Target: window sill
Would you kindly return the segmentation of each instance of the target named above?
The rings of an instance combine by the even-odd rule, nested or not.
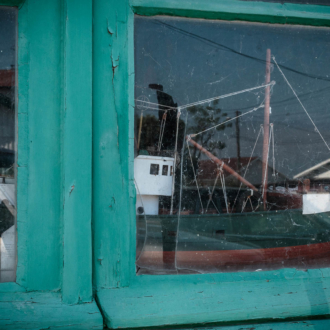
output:
[[[0,329],[40,329],[44,328],[50,329],[59,327],[73,329],[103,329],[103,319],[95,302],[74,305],[69,305],[62,303],[61,293],[43,292],[32,292],[28,293],[24,292],[8,293],[0,293]]]
[[[98,303],[102,310],[107,326],[113,328],[121,328],[192,324],[208,323],[247,322],[255,320],[269,320],[291,318],[303,318],[320,316],[329,314],[330,292],[326,290],[330,285],[329,269],[303,271],[289,270],[284,270],[269,272],[226,274],[212,274],[181,276],[138,276],[129,288],[101,289],[97,294]]]

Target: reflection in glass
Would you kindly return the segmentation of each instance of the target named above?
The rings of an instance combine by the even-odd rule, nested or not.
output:
[[[0,7],[0,282],[4,282],[15,281],[16,275],[16,229],[15,225],[16,211],[16,171],[15,167],[16,157],[16,148],[15,123],[16,119],[15,110],[15,99],[16,50],[16,8]]]
[[[329,266],[330,240],[330,136],[329,129],[330,79],[328,59],[330,48],[328,28],[321,28],[214,21],[161,17],[149,18],[135,17],[135,151],[134,170],[137,195],[136,205],[137,223],[137,274],[256,271],[289,267],[305,268]],[[163,174],[168,165],[170,175]]]

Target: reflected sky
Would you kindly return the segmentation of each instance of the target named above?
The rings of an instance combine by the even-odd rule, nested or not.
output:
[[[16,41],[15,36],[16,12],[16,8],[1,7],[0,14],[0,32],[1,30],[0,39],[0,70],[9,69],[14,66],[15,62],[15,43]]]
[[[329,103],[330,99],[330,75],[328,62],[330,46],[328,28],[276,25],[236,22],[212,21],[163,17],[144,18],[135,17],[135,98],[145,95],[151,102],[158,103],[155,91],[149,88],[149,84],[160,84],[179,106],[205,99],[261,85],[265,82],[266,50],[270,48],[283,72],[309,113],[327,143],[330,144],[330,133],[328,128],[330,121]],[[291,179],[297,174],[329,158],[330,152],[322,140],[278,69],[273,65],[270,79],[277,83],[273,88],[270,102],[271,110],[270,121],[274,125],[276,170]],[[204,106],[218,108],[230,118],[234,118],[237,111],[243,113],[261,104],[264,98],[263,89],[220,100],[217,105],[209,104]],[[241,157],[250,157],[254,145],[263,119],[263,108],[239,119]],[[229,158],[237,156],[236,139],[236,129],[234,125],[214,134],[212,140],[224,142],[225,147],[215,152],[218,157]],[[196,133],[196,122],[188,109],[187,134]],[[256,147],[255,156],[262,157],[262,143],[261,138]],[[208,109],[210,116],[214,110]]]

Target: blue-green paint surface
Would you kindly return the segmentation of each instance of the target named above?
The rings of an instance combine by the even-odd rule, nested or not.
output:
[[[57,0],[51,0],[44,2],[30,0],[25,2],[19,11],[18,20],[19,35],[18,40],[18,125],[19,129],[18,142],[18,187],[17,200],[18,214],[17,219],[18,241],[18,259],[17,282],[29,290],[52,290],[61,288],[62,253],[61,199],[61,111],[61,92],[62,88],[61,73],[61,3]]]
[[[95,303],[91,303],[72,305],[67,305],[62,302],[60,293],[40,293],[34,292],[32,293],[4,293],[0,294],[0,330],[27,329],[64,329],[73,330],[84,329],[88,330],[95,329],[103,329],[102,317]]]
[[[94,25],[93,30],[93,216],[94,258],[93,264],[94,272],[94,284],[99,287],[120,287],[129,285],[129,278],[134,269],[134,255],[135,251],[134,238],[135,232],[133,166],[133,130],[134,102],[133,97],[134,75],[132,63],[133,49],[133,38],[131,34],[133,29],[133,15],[126,1],[111,1],[95,0],[93,4]]]
[[[97,296],[108,326],[113,328],[189,324],[229,322],[243,322],[248,320],[283,319],[291,317],[313,316],[328,315],[330,310],[330,296],[329,292],[330,281],[328,271],[308,271],[284,270],[286,271],[261,272],[252,277],[247,274],[240,273],[230,279],[230,273],[226,281],[222,281],[221,274],[210,274],[187,276],[183,278],[169,276],[167,280],[163,277],[157,281],[156,277],[142,276],[139,283],[132,283],[129,288],[100,290]]]
[[[238,20],[252,21],[272,23],[312,25],[322,25],[329,26],[330,6],[306,5],[287,3],[266,3],[262,1],[219,0],[210,0],[206,1],[194,0],[183,1],[169,0],[161,0],[157,1],[151,0],[131,0],[130,3],[134,12],[140,15],[165,15],[200,18],[211,19]]]
[[[97,288],[97,299],[108,326],[115,328],[124,327],[168,326],[190,324],[232,322],[243,322],[247,320],[284,319],[292,317],[309,317],[329,314],[329,296],[330,274],[329,269],[298,271],[294,269],[284,269],[276,271],[245,273],[230,273],[187,275],[150,275],[136,276],[134,263],[135,237],[135,221],[132,209],[135,199],[134,186],[132,180],[133,165],[132,136],[133,131],[131,127],[133,112],[134,55],[132,41],[134,32],[132,14],[147,15],[168,15],[209,19],[244,20],[260,22],[323,25],[330,25],[330,7],[238,1],[216,1],[132,0],[129,7],[127,1],[115,2],[94,1],[94,30],[93,39],[94,47],[93,70],[93,132],[94,136],[93,173],[94,266],[95,274],[94,283]],[[132,141],[124,145],[125,135]],[[120,59],[124,59],[129,62],[123,66]],[[113,60],[113,53],[115,60],[119,59],[119,67]]]
[[[93,0],[93,25],[93,191],[94,283],[98,291],[97,298],[108,325],[116,328],[228,322],[329,315],[330,269],[304,271],[286,270],[253,273],[209,274],[182,276],[136,276],[134,263],[135,249],[135,219],[134,215],[135,195],[133,179],[133,137],[134,91],[133,12],[144,15],[162,14],[192,17],[223,19],[236,19],[278,23],[286,22],[329,26],[329,11],[326,7],[252,3],[236,1],[169,1],[135,0],[130,4],[126,1]],[[102,319],[95,302],[74,304],[78,301],[91,301],[90,270],[91,260],[90,237],[90,170],[91,114],[91,96],[88,92],[91,85],[91,0],[83,3],[55,0],[44,1],[28,0],[19,9],[19,96],[18,119],[19,128],[18,153],[18,260],[17,283],[4,283],[0,285],[0,329],[44,328],[95,329],[102,328]],[[325,329],[329,321],[319,321],[308,324],[311,329]],[[290,323],[284,325],[283,329],[297,329],[306,323]],[[270,325],[264,325],[253,326],[257,329],[269,329]],[[2,4],[16,5],[20,3],[6,1]],[[273,329],[282,329],[275,324]]]
[[[63,253],[64,257],[63,268],[63,300],[68,303],[87,302],[92,300],[92,248],[91,223],[92,179],[91,175],[92,153],[92,0],[82,1],[64,0],[64,23],[65,27],[64,38],[64,67],[63,152],[63,227],[64,231],[63,240],[64,244]]]
[[[28,0],[17,2],[0,2],[5,5],[19,5],[18,22],[18,139],[17,217],[18,250],[17,283],[0,283],[0,329],[86,329],[103,329],[102,317],[96,304],[92,299],[91,214],[91,137],[92,94],[91,90],[92,68],[92,1],[86,1],[82,4],[75,1],[53,0],[41,2],[37,0]]]

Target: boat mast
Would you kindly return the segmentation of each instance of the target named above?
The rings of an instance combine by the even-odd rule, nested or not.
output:
[[[268,180],[268,159],[269,137],[269,132],[270,98],[270,86],[268,85],[265,89],[265,96],[264,119],[264,124],[263,126],[264,130],[263,149],[262,172],[262,179],[263,191],[262,195],[263,201],[263,207],[266,211],[267,196]],[[271,50],[267,48],[266,63],[266,74],[265,85],[269,84],[270,80],[270,72]]]

